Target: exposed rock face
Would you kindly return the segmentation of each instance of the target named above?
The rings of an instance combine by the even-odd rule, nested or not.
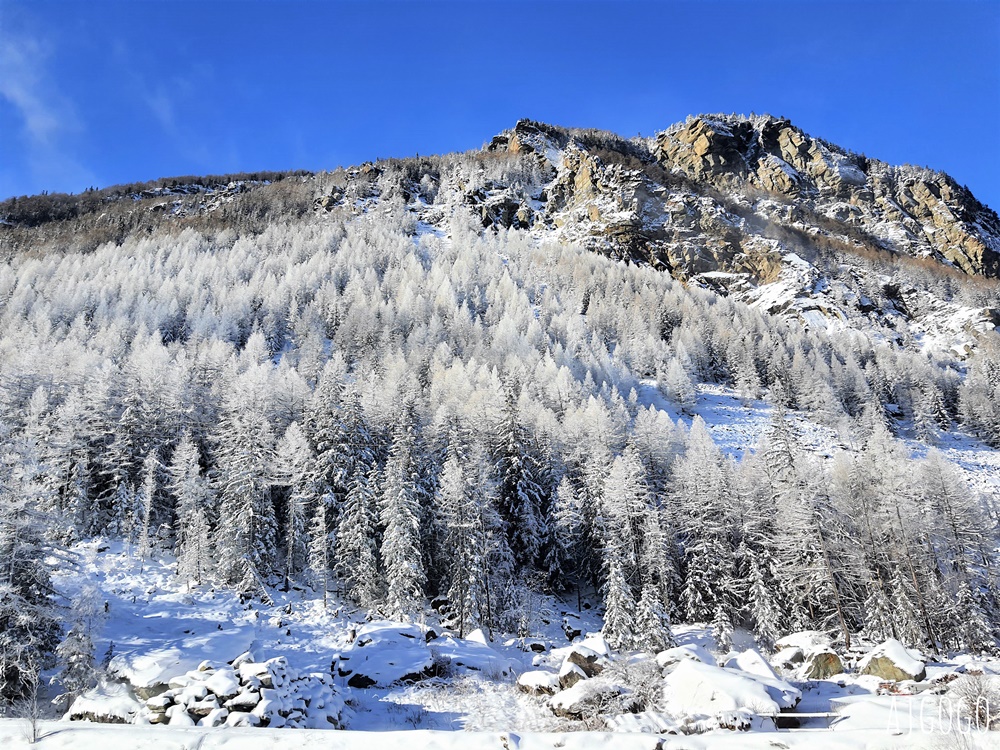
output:
[[[545,183],[530,202],[517,201],[505,185],[471,198],[485,226],[532,228],[615,258],[652,265],[680,279],[814,325],[898,331],[899,342],[909,336],[907,325],[932,303],[923,289],[912,290],[916,305],[903,305],[903,289],[893,297],[870,272],[843,273],[862,259],[907,263],[972,276],[1000,277],[1000,218],[947,175],[911,166],[896,167],[846,151],[807,134],[783,118],[713,115],[690,118],[650,139],[627,139],[593,131],[573,131],[524,120],[494,139],[488,148],[535,160]],[[988,309],[954,309],[947,311],[953,330],[944,331],[958,352],[995,327]]]
[[[835,653],[831,651],[821,651],[810,655],[803,670],[807,679],[825,679],[844,672],[844,666],[839,656]]]

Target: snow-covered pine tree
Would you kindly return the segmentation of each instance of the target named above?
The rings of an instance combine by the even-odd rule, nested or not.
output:
[[[670,619],[660,600],[660,592],[654,581],[648,581],[643,585],[635,616],[635,645],[640,648],[650,653],[655,654],[675,644],[670,628]]]
[[[64,710],[68,710],[74,699],[95,685],[101,674],[101,670],[96,663],[94,649],[94,640],[103,624],[105,617],[100,590],[92,582],[83,585],[73,600],[71,610],[71,627],[55,651],[60,669],[58,674],[51,679],[52,684],[58,682],[64,692],[61,697],[65,702]]]
[[[373,608],[381,597],[377,534],[379,517],[377,489],[380,475],[376,466],[366,474],[357,471],[348,483],[348,490],[339,520],[336,535],[337,553],[336,566],[338,574],[352,597],[362,608]]]
[[[175,538],[178,576],[186,579],[189,588],[192,582],[201,583],[213,566],[213,553],[209,539],[210,534],[209,513],[212,502],[211,489],[201,470],[199,450],[189,432],[185,432],[174,449],[167,471],[169,478],[169,487],[174,497],[177,518]]]
[[[273,431],[260,401],[259,384],[251,381],[243,385],[236,383],[226,400],[221,418],[213,438],[215,463],[217,468],[216,483],[220,506],[218,527],[215,536],[221,575],[244,596],[259,595],[266,598],[264,582],[275,570],[277,543],[277,526],[271,493],[274,447]]]
[[[567,591],[571,584],[576,585],[578,602],[580,597],[580,587],[583,576],[583,527],[584,521],[580,501],[568,477],[564,475],[560,480],[555,495],[551,520],[547,525],[547,537],[545,563],[549,584],[557,591]]]
[[[43,536],[49,521],[40,511],[45,493],[36,445],[33,440],[11,436],[5,425],[0,421],[0,559],[3,563],[0,567],[0,705],[27,697],[28,692],[36,689],[40,670],[59,640],[60,628],[51,597],[52,593],[47,545]]]
[[[381,500],[381,522],[384,529],[381,550],[386,586],[386,608],[388,616],[398,619],[408,619],[418,610],[424,597],[423,587],[425,580],[420,543],[420,508],[416,499],[413,475],[413,429],[405,423],[395,433],[387,462],[382,475]]]
[[[482,558],[485,541],[479,524],[480,520],[458,450],[453,441],[443,468],[435,504],[441,509],[448,549],[448,581],[447,596],[449,601],[451,627],[457,627],[461,638],[477,625],[482,601],[484,597],[484,572],[482,568]]]
[[[495,457],[497,478],[498,507],[508,530],[509,544],[516,563],[530,570],[538,564],[544,530],[541,516],[546,494],[544,487],[545,481],[536,448],[520,418],[516,392],[512,385],[505,389],[504,410],[496,437]]]
[[[329,493],[319,498],[313,511],[308,531],[309,540],[308,555],[308,566],[313,585],[322,592],[323,608],[327,609],[328,603],[330,564],[331,536],[328,526],[328,517],[327,508],[332,501],[332,497]]]
[[[610,537],[619,545],[622,569],[627,581],[635,588],[640,588],[638,564],[642,551],[642,520],[649,511],[649,495],[645,480],[643,468],[634,445],[627,445],[624,452],[614,459],[606,476],[603,494],[603,514]]]
[[[283,535],[284,547],[284,573],[286,589],[290,586],[290,581],[302,572],[307,562],[307,542],[305,532],[309,507],[317,500],[317,484],[314,473],[315,460],[311,447],[298,423],[291,422],[278,444],[276,454],[278,470],[277,478],[285,488],[285,509]]]
[[[731,619],[730,613],[733,582],[731,566],[733,551],[729,536],[727,473],[720,451],[715,445],[702,419],[695,416],[688,438],[686,453],[675,462],[673,501],[681,528],[685,568],[685,577],[681,598],[687,620],[697,622],[709,622],[715,619],[720,609]]]
[[[144,458],[142,470],[142,482],[140,486],[138,503],[142,509],[141,523],[137,545],[137,554],[140,560],[140,565],[149,557],[151,542],[150,538],[153,515],[157,500],[158,484],[159,484],[157,475],[160,467],[160,463],[155,453],[152,451]]]
[[[636,643],[637,630],[635,617],[636,603],[632,590],[625,577],[622,563],[623,551],[617,543],[611,542],[604,549],[604,555],[606,575],[603,588],[605,607],[604,621],[602,633],[610,646],[615,649],[620,650],[632,648]]]

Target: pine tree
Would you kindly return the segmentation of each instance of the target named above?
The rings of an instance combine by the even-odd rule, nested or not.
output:
[[[277,448],[277,461],[280,468],[280,480],[286,487],[284,530],[284,573],[286,590],[290,585],[290,580],[298,575],[305,567],[307,555],[305,532],[308,508],[317,498],[316,482],[313,474],[314,456],[303,432],[297,423],[293,422],[286,430]]]
[[[0,567],[0,704],[25,698],[37,688],[40,670],[59,641],[60,627],[51,600],[52,593],[48,548],[42,534],[50,521],[42,512],[46,490],[36,444],[29,437],[11,438],[4,424],[0,421],[0,559],[3,563]]]
[[[329,580],[330,566],[330,552],[331,542],[327,518],[327,508],[330,502],[330,495],[323,495],[316,504],[309,527],[308,565],[313,584],[322,591],[324,610],[328,605]]]
[[[214,438],[217,473],[216,482],[220,505],[219,524],[215,535],[221,575],[244,596],[257,595],[267,598],[264,587],[265,579],[275,571],[277,543],[277,526],[271,492],[274,440],[271,426],[260,404],[253,401],[254,389],[251,383],[246,391],[235,391],[226,404]]]
[[[175,499],[177,521],[176,548],[178,576],[186,578],[189,588],[192,582],[201,583],[212,568],[213,556],[210,541],[209,509],[211,504],[211,489],[201,471],[199,451],[190,434],[186,432],[176,446],[167,470],[169,478],[169,487]]]
[[[373,608],[380,596],[377,529],[379,516],[376,491],[379,475],[377,468],[373,468],[367,475],[356,473],[349,483],[347,495],[337,528],[337,568],[338,574],[357,603],[362,607]]]
[[[564,475],[557,486],[551,522],[547,525],[548,533],[545,562],[549,584],[557,591],[568,591],[571,581],[576,585],[578,601],[580,597],[580,586],[585,575],[583,570],[584,554],[583,548],[584,543],[583,530],[584,520],[580,501],[568,477]]]
[[[453,443],[443,468],[437,499],[446,529],[446,537],[449,554],[448,577],[449,583],[447,593],[451,611],[451,618],[461,637],[478,624],[479,614],[484,596],[482,560],[484,540],[478,514],[461,459]]]
[[[384,528],[381,550],[386,584],[386,605],[388,616],[397,619],[408,619],[419,608],[424,596],[423,586],[425,581],[420,544],[420,510],[415,495],[415,485],[413,477],[413,434],[407,425],[396,432],[382,479],[381,508],[381,521]]]
[[[675,644],[670,629],[670,620],[661,603],[660,596],[656,586],[652,582],[648,582],[643,586],[635,617],[635,630],[636,646],[651,653],[655,654]]]
[[[545,480],[542,474],[542,464],[537,455],[537,451],[519,417],[517,401],[513,388],[508,388],[505,395],[505,408],[497,436],[498,446],[495,452],[497,479],[498,507],[507,527],[509,544],[517,564],[532,570],[538,562],[544,530],[541,517],[545,496]]]
[[[143,463],[142,474],[142,484],[140,488],[139,500],[142,510],[141,523],[137,551],[140,561],[144,561],[150,554],[150,533],[158,486],[157,473],[160,467],[158,459],[155,452],[150,452],[146,457]]]
[[[621,558],[622,554],[617,544],[611,543],[604,550],[606,577],[603,589],[604,593],[605,607],[604,623],[602,633],[610,646],[615,649],[621,650],[633,647],[635,642],[636,626],[634,615],[636,608],[634,596],[625,578]]]

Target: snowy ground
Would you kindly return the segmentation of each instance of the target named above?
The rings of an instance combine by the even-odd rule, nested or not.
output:
[[[688,737],[660,736],[647,734],[573,733],[467,733],[427,731],[385,732],[376,735],[368,732],[344,731],[257,729],[236,729],[214,730],[73,723],[42,722],[39,728],[40,740],[35,746],[49,750],[276,750],[388,750],[392,748],[411,750],[570,750],[876,750],[904,750],[908,748],[927,750],[990,750],[1000,747],[1000,735],[979,733],[965,735],[922,732],[895,732],[854,729],[835,732],[785,732],[778,734],[731,733]],[[27,725],[23,720],[3,719],[0,723],[0,744],[9,750],[31,747],[26,737]]]
[[[452,648],[480,670],[456,668],[451,677],[358,690],[347,686],[345,677],[335,679],[350,707],[343,720],[348,731],[281,729],[213,729],[136,726],[125,727],[58,722],[45,723],[42,747],[89,748],[279,748],[290,747],[382,748],[406,746],[408,750],[467,748],[660,748],[897,748],[1000,747],[1000,733],[972,735],[972,740],[935,731],[949,728],[935,696],[877,696],[878,679],[848,675],[821,681],[795,681],[803,696],[798,712],[837,712],[830,728],[825,720],[806,721],[803,729],[778,731],[764,719],[748,733],[719,730],[696,736],[579,732],[588,725],[555,717],[541,698],[517,691],[515,676],[532,668],[533,655],[514,639],[492,644],[488,664],[474,639],[467,648],[458,640]],[[91,542],[75,546],[72,561],[55,579],[62,593],[71,595],[85,583],[94,583],[108,602],[107,618],[96,648],[100,654],[114,641],[113,669],[137,682],[152,682],[195,668],[204,658],[220,665],[250,648],[259,661],[283,654],[296,671],[329,671],[331,656],[348,649],[350,630],[362,627],[363,617],[341,604],[324,611],[316,595],[306,591],[276,592],[273,606],[243,605],[230,592],[205,590],[188,593],[173,575],[173,562],[168,558],[140,565],[122,549]],[[674,634],[679,645],[703,654],[715,648],[705,628],[678,625]],[[560,612],[547,626],[540,622],[536,638],[558,648],[567,645]],[[23,720],[0,721],[0,741],[12,747],[22,747]],[[593,609],[571,620],[585,632],[597,630],[601,622]],[[739,651],[755,646],[748,634],[737,633],[735,648]],[[956,669],[956,663],[928,667],[929,677]],[[990,664],[987,671],[1000,672],[1000,664]],[[726,655],[714,654],[721,665]]]

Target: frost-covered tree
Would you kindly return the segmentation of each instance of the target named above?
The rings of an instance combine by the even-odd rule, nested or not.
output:
[[[384,529],[381,550],[386,586],[386,610],[390,617],[404,619],[412,616],[421,605],[424,595],[425,574],[423,568],[420,544],[420,511],[415,492],[413,448],[413,435],[410,427],[404,426],[396,431],[386,465],[382,474],[381,507],[381,522]]]
[[[358,473],[351,478],[336,533],[337,557],[336,565],[338,573],[351,595],[360,606],[371,608],[378,602],[381,592],[377,534],[379,519],[377,488],[379,479],[378,469],[374,468],[366,474]]]
[[[622,551],[617,543],[612,543],[605,547],[604,553],[606,576],[603,588],[605,609],[602,633],[611,647],[619,650],[631,648],[636,644],[636,602],[630,586],[625,578],[622,561]]]
[[[276,478],[285,487],[285,507],[283,537],[284,547],[284,574],[286,589],[290,584],[290,580],[301,573],[307,562],[307,541],[305,531],[309,506],[317,499],[317,489],[314,472],[314,456],[304,433],[297,423],[289,425],[277,446],[276,455],[278,469]]]
[[[329,529],[327,509],[331,501],[331,497],[328,493],[319,499],[313,512],[308,531],[309,540],[308,555],[308,566],[314,587],[321,591],[324,610],[328,605],[328,599],[332,536]]]
[[[252,380],[245,390],[235,390],[227,400],[213,441],[216,467],[216,489],[219,500],[219,521],[215,536],[221,576],[245,595],[267,595],[262,585],[275,569],[277,546],[277,525],[271,491],[273,471],[274,441],[273,430],[259,402],[261,390],[254,391]]]
[[[174,496],[177,520],[175,537],[178,575],[187,580],[189,587],[192,582],[201,583],[212,568],[214,555],[210,541],[209,515],[214,502],[211,489],[201,470],[199,449],[192,439],[190,433],[185,433],[175,448],[167,470],[170,491]]]

